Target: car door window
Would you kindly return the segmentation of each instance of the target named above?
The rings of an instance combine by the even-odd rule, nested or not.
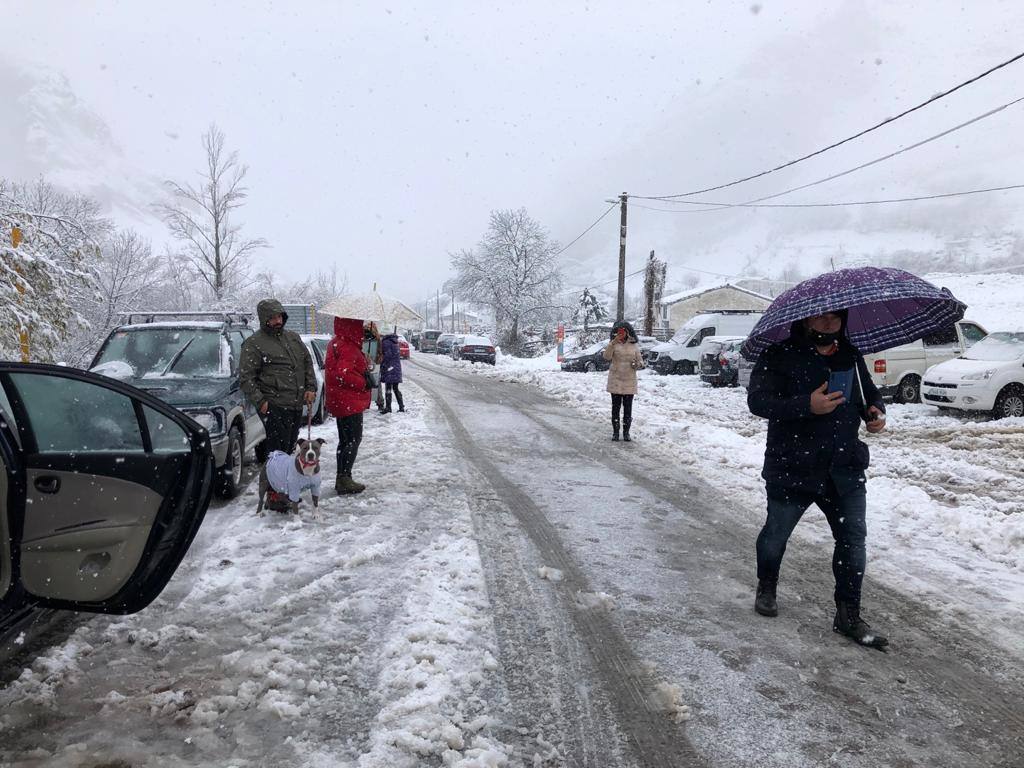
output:
[[[11,434],[20,445],[20,436],[18,432],[16,423],[13,416],[13,410],[5,391],[0,386],[0,419],[7,424]]]
[[[687,347],[696,347],[700,345],[704,338],[715,335],[716,329],[712,327],[713,328],[702,328],[691,340],[687,345]]]
[[[245,338],[240,330],[235,330],[230,333],[229,337],[232,360],[232,374],[237,373],[239,364],[241,357],[241,347]]]
[[[79,451],[143,451],[144,447],[139,422],[131,399],[119,393],[80,381],[13,373],[10,378],[29,416],[30,425],[21,425],[23,433],[27,426],[31,428],[34,439],[35,452],[50,452],[73,453]]]
[[[964,340],[966,346],[969,347],[984,338],[987,334],[978,326],[972,323],[962,323],[960,327]]]
[[[926,347],[951,346],[957,344],[958,340],[955,325],[951,324],[935,332],[924,337],[923,342]]]

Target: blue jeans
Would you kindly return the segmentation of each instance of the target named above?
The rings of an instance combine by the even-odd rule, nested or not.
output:
[[[863,577],[866,565],[866,489],[862,484],[841,495],[831,479],[824,494],[819,495],[768,485],[767,520],[757,539],[757,578],[777,581],[787,543],[795,527],[808,507],[814,502],[823,512],[830,526],[835,543],[832,564],[835,581],[835,598],[844,601],[859,602]]]

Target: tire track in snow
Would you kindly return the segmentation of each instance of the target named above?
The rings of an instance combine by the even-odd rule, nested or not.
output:
[[[416,382],[435,399],[448,421],[457,446],[468,462],[476,467],[498,493],[502,501],[515,516],[540,555],[542,561],[563,572],[560,591],[565,609],[581,642],[594,662],[604,688],[616,713],[616,722],[642,766],[653,768],[686,768],[707,765],[697,753],[681,728],[666,716],[657,687],[658,683],[640,662],[618,628],[603,612],[586,609],[564,596],[592,592],[588,579],[562,542],[555,528],[532,499],[502,473],[498,467],[485,457],[455,411],[437,389],[420,379]]]

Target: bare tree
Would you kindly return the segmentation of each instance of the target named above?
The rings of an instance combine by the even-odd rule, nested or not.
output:
[[[158,210],[174,237],[186,244],[184,253],[218,302],[224,299],[226,292],[242,288],[252,252],[269,246],[263,238],[242,238],[239,225],[232,223],[232,213],[243,205],[249,191],[243,183],[249,167],[239,163],[237,152],[227,153],[224,148],[224,134],[215,124],[201,138],[207,161],[199,185],[183,184],[171,180],[164,183],[172,195],[172,202],[158,205]]]
[[[453,285],[458,294],[467,300],[492,308],[503,343],[515,354],[521,350],[521,327],[525,321],[553,307],[562,282],[556,261],[557,243],[551,240],[542,226],[522,208],[516,211],[508,210],[492,211],[487,231],[474,250],[464,250],[451,256],[451,262],[456,274]]]
[[[96,289],[77,302],[80,315],[85,322],[76,323],[61,356],[72,365],[84,365],[108,333],[117,323],[119,314],[132,309],[149,309],[165,287],[159,259],[153,255],[150,243],[132,229],[119,232],[108,238],[94,252],[93,267],[96,277]]]

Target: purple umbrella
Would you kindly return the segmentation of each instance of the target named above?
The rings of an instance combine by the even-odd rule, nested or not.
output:
[[[741,353],[749,360],[756,360],[771,344],[788,339],[793,322],[828,312],[848,309],[846,333],[853,344],[863,355],[911,342],[947,326],[963,317],[966,305],[955,298],[947,288],[939,288],[911,273],[893,268],[862,267],[838,270],[809,279],[784,292],[773,301],[744,344]]]

